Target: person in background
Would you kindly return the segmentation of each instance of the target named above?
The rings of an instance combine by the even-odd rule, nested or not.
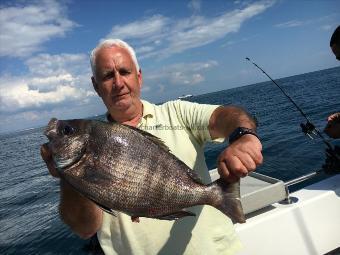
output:
[[[240,108],[232,106],[207,105],[177,100],[168,102],[161,105],[155,105],[141,99],[142,75],[134,50],[124,41],[116,39],[102,41],[91,53],[92,81],[95,90],[107,108],[107,115],[108,121],[114,121],[144,130],[158,137],[169,147],[170,151],[200,175],[204,183],[211,181],[205,161],[203,147],[206,142],[216,140],[222,140],[229,137],[229,146],[222,151],[218,158],[218,169],[219,173],[226,183],[239,181],[239,178],[247,176],[249,172],[254,171],[258,165],[262,163],[262,145],[256,134],[256,124],[250,115]],[[170,221],[145,218],[141,218],[139,223],[132,222],[130,216],[118,211],[116,217],[104,212],[91,201],[81,195],[61,179],[60,215],[64,222],[79,236],[86,239],[97,233],[99,243],[106,254],[217,254],[234,254],[242,247],[230,219],[216,209],[209,206],[199,206],[193,209],[196,217],[185,217],[175,221]],[[52,176],[59,177],[49,151],[43,144],[41,153]]]
[[[326,158],[324,163],[323,168],[326,172],[334,173],[334,171],[340,172],[340,146],[334,145],[334,149],[328,148],[326,150]],[[326,128],[325,126],[324,132],[331,138],[336,139],[340,139],[340,112],[336,112],[328,116],[327,121]],[[332,51],[336,57],[337,60],[340,60],[340,26],[338,26],[333,33],[330,40],[330,46]]]
[[[340,26],[338,26],[333,33],[330,40],[330,45],[331,49],[335,56],[337,60],[340,60]]]
[[[325,133],[330,137],[334,139],[339,139],[340,137],[340,112],[338,112],[331,114],[327,119],[327,124],[324,130]],[[338,26],[333,33],[330,40],[330,46],[332,51],[336,57],[337,60],[340,60],[340,26]]]
[[[327,119],[327,124],[324,130],[325,133],[330,137],[334,139],[339,139],[340,137],[340,112],[336,112],[338,113],[331,114]]]

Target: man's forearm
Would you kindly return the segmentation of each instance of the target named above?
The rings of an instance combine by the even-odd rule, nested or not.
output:
[[[250,128],[256,130],[256,122],[246,111],[241,108],[233,106],[227,106],[225,107],[220,107],[215,110],[212,115],[210,119],[209,126],[209,130],[212,138],[214,139],[216,138],[227,137],[238,127],[243,127]]]
[[[93,202],[86,198],[76,191],[68,184],[65,181],[61,180],[60,185],[61,193],[59,210],[62,219],[76,234],[85,239],[89,238],[97,232],[101,226],[102,222],[102,210],[96,206]]]

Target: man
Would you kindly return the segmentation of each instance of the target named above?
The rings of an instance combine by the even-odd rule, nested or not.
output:
[[[340,60],[340,26],[338,26],[333,33],[331,37],[330,44],[330,46],[337,60]]]
[[[203,144],[207,141],[222,138],[227,138],[232,134],[232,143],[218,156],[218,169],[221,176],[228,182],[234,182],[245,176],[262,163],[261,144],[255,133],[256,126],[252,118],[244,111],[236,107],[225,107],[209,105],[203,105],[181,101],[172,101],[159,106],[154,105],[140,99],[140,95],[142,84],[142,73],[133,50],[127,43],[117,39],[103,41],[91,52],[91,64],[93,73],[92,82],[95,90],[102,99],[108,111],[108,120],[115,121],[145,130],[159,137],[170,149],[172,153],[201,175],[204,182],[208,183],[210,179],[204,160]],[[193,209],[197,217],[187,217],[174,221],[159,220],[146,218],[141,218],[140,223],[134,223],[125,213],[119,213],[115,217],[104,212],[93,203],[80,195],[61,179],[60,214],[65,223],[69,225],[73,231],[83,238],[88,238],[97,232],[99,241],[106,254],[234,254],[240,247],[239,241],[234,231],[230,219],[216,209],[209,206],[198,206]],[[47,148],[42,147],[42,156],[53,176],[58,176]]]
[[[327,124],[324,131],[330,137],[335,139],[339,139],[340,137],[340,112],[338,112],[330,115],[327,119]],[[333,33],[330,40],[330,46],[332,51],[336,57],[337,60],[340,60],[340,26],[338,26]]]

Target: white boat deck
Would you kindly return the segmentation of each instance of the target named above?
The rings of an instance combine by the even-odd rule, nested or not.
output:
[[[268,201],[267,196],[281,200],[280,195],[282,188],[271,188],[282,181],[269,183],[266,178],[258,180],[252,180],[258,176],[254,176],[244,178],[241,183],[241,201],[245,211],[253,212],[247,215],[247,222],[243,224],[236,224],[236,229],[245,248],[238,254],[243,255],[257,254],[266,255],[285,255],[289,254],[310,255],[322,255],[327,253],[340,247],[340,175],[335,175],[290,194],[290,197],[297,202],[290,204],[286,204],[274,203],[262,210],[253,211],[254,207],[259,207],[261,202],[265,208]],[[217,173],[212,173],[213,178],[218,177]],[[250,199],[255,199],[256,203],[252,203]],[[252,208],[253,204],[257,205]]]
[[[277,202],[281,201],[287,198],[287,193],[283,181],[267,176],[257,173],[252,172],[249,176],[241,179],[241,190],[240,188],[241,196],[241,201],[244,213],[248,214]],[[216,169],[210,171],[210,174],[213,181],[219,178],[219,176]]]

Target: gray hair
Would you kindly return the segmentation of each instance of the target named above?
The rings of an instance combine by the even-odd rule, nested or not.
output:
[[[90,55],[90,60],[93,77],[96,77],[96,68],[95,61],[96,55],[99,50],[103,48],[109,48],[115,46],[123,48],[127,50],[131,57],[135,65],[137,72],[140,70],[135,51],[134,50],[129,44],[122,40],[118,39],[107,39],[102,41],[92,50],[92,51]]]

